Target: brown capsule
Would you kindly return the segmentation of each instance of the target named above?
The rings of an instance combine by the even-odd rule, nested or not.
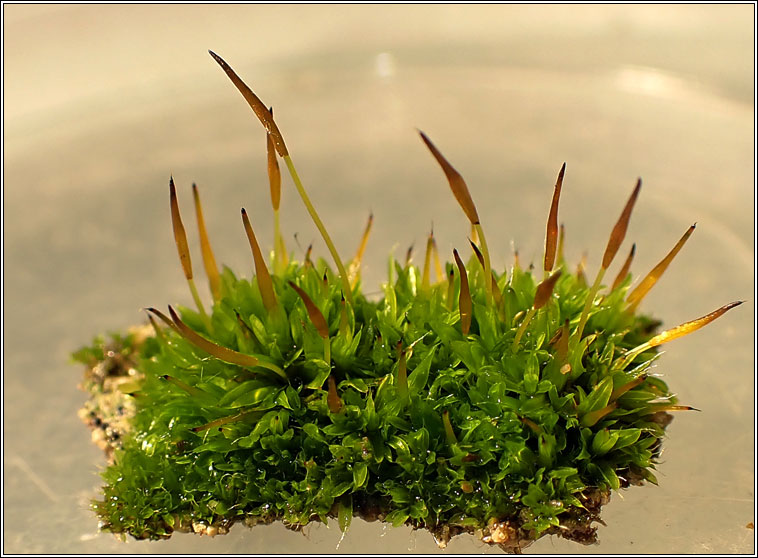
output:
[[[636,244],[633,244],[631,248],[630,252],[625,261],[614,281],[611,288],[611,291],[615,290],[624,280],[628,274],[635,254],[636,248]]]
[[[194,182],[192,186],[198,228],[202,257],[211,292],[214,300],[217,301],[221,299],[221,282],[217,264],[210,243],[205,224],[198,189]]]
[[[456,199],[472,225],[479,224],[479,218],[476,208],[464,179],[446,159],[423,132],[419,131],[421,137],[424,142],[441,167],[447,178],[451,189]]]
[[[267,154],[267,168],[269,179],[271,201],[273,210],[278,211],[280,206],[281,196],[281,174],[276,155],[276,148],[271,134],[267,132],[266,136]],[[273,119],[273,108],[269,107],[269,111]]]
[[[618,220],[611,233],[603,258],[602,265],[603,269],[608,269],[624,239],[633,208],[635,204],[641,188],[641,179],[639,179]]]
[[[328,379],[328,385],[327,404],[329,409],[331,413],[335,414],[340,412],[343,406],[342,402],[338,394],[334,377],[330,375]]]
[[[302,300],[306,308],[309,318],[319,334],[324,339],[328,339],[329,335],[329,330],[328,325],[322,313],[305,291],[291,281],[289,281],[289,285],[295,290]]]
[[[268,312],[272,312],[277,306],[277,301],[274,290],[272,280],[259,246],[245,209],[243,208],[241,212],[243,223],[253,255],[256,272],[256,278],[265,308]]]
[[[181,219],[173,177],[171,177],[169,185],[170,187],[170,204],[172,223],[175,241],[183,271],[187,280],[191,280],[193,276],[190,254],[185,230]]]
[[[661,277],[671,262],[681,249],[694,231],[696,226],[694,223],[684,234],[670,252],[658,263],[629,295],[627,299],[628,309],[633,311]]]
[[[472,318],[472,302],[466,269],[455,248],[453,252],[456,263],[458,267],[460,278],[460,284],[459,305],[462,334],[467,335],[470,329]]]
[[[284,157],[289,154],[282,136],[271,114],[265,105],[255,94],[239,77],[234,71],[220,56],[209,50],[209,53],[221,67],[246,100],[253,111],[271,136],[277,152],[280,156]]]
[[[548,219],[547,224],[544,265],[544,270],[548,272],[552,271],[555,261],[556,252],[558,237],[558,209],[563,180],[567,163],[564,162],[559,172],[555,186]]]
[[[546,304],[552,295],[556,283],[563,271],[558,270],[540,283],[536,289],[534,304],[534,309],[540,309]]]

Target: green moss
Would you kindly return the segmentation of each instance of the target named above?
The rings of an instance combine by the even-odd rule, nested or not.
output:
[[[217,272],[194,189],[204,263],[215,299],[207,314],[197,294],[173,181],[170,186],[173,225],[182,266],[199,310],[169,308],[171,318],[151,308],[156,336],[138,342],[134,336],[113,336],[109,347],[102,338],[73,356],[94,370],[93,394],[117,390],[137,407],[126,429],[108,433],[114,460],[103,474],[106,485],[94,506],[104,529],[138,538],[161,538],[177,530],[224,529],[239,519],[251,524],[279,520],[294,528],[335,516],[344,530],[353,515],[431,530],[443,544],[453,533],[478,531],[483,540],[515,550],[549,532],[586,542],[594,541],[592,523],[611,490],[656,479],[653,472],[671,409],[683,409],[663,381],[646,373],[657,356],[655,346],[702,327],[739,303],[735,303],[653,338],[658,322],[637,313],[628,296],[630,258],[611,288],[600,283],[622,241],[640,186],[639,181],[611,235],[596,281],[589,287],[581,269],[572,274],[557,247],[557,210],[565,164],[558,177],[548,224],[544,279],[515,264],[509,273],[491,273],[483,229],[464,181],[422,133],[481,242],[465,265],[459,257],[430,279],[435,246],[430,235],[424,269],[390,259],[388,280],[380,298],[366,298],[359,283],[359,255],[347,273],[302,186],[271,113],[218,56],[214,55],[269,131],[269,172],[275,220],[275,247],[270,276],[244,210],[243,215],[258,274],[251,280],[236,277],[230,269]],[[299,263],[286,258],[278,228],[279,177],[274,148],[285,161],[304,202],[329,247],[339,274],[324,261]],[[635,291],[636,303],[645,295],[693,229]],[[128,381],[105,382],[109,369],[128,376]]]
[[[213,306],[210,333],[197,313],[182,308],[181,319],[198,333],[224,346],[280,365],[288,380],[264,368],[245,368],[215,359],[169,328],[144,347],[138,367],[146,375],[136,398],[133,429],[105,474],[104,498],[94,505],[106,529],[139,537],[160,537],[172,532],[174,519],[211,524],[254,516],[280,518],[293,525],[303,525],[314,519],[325,520],[336,506],[353,508],[356,501],[377,504],[391,523],[434,527],[445,523],[484,528],[490,519],[514,518],[535,537],[560,522],[561,514],[582,505],[582,495],[592,488],[619,488],[619,473],[632,471],[652,479],[656,444],[664,433],[654,413],[676,401],[661,380],[648,378],[618,398],[617,407],[595,422],[591,416],[609,405],[613,390],[643,375],[655,354],[640,354],[626,370],[614,370],[614,360],[650,336],[649,319],[622,312],[627,282],[594,305],[586,332],[596,338],[587,346],[580,344],[562,360],[549,342],[565,321],[576,323],[588,290],[568,272],[558,280],[551,300],[531,321],[516,352],[511,351],[520,313],[530,308],[536,286],[532,273],[516,270],[508,277],[497,277],[506,298],[501,309],[486,302],[484,288],[472,288],[473,316],[470,334],[462,335],[457,305],[447,305],[447,282],[431,286],[424,294],[416,287],[420,269],[394,263],[395,278],[379,301],[368,300],[356,289],[346,328],[340,328],[342,303],[340,284],[323,261],[316,266],[293,263],[273,281],[281,312],[270,314],[264,308],[256,282],[237,278],[227,268],[222,275],[223,298]],[[323,342],[289,280],[307,292],[329,323],[332,363],[325,363]],[[411,348],[405,385],[398,382],[399,345]],[[332,375],[342,406],[339,412],[329,410],[327,381]],[[482,285],[477,262],[469,262],[471,284]],[[446,438],[442,416],[448,414],[455,441]],[[457,301],[460,279],[456,275],[453,289]],[[564,362],[578,364],[565,374]],[[323,272],[331,279],[324,289]]]

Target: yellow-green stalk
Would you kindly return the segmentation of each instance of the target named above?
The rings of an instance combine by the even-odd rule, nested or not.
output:
[[[220,301],[222,296],[221,289],[221,282],[217,264],[211,247],[206,228],[201,203],[197,186],[194,182],[192,185],[201,250],[205,270],[208,278],[210,291],[215,302]]]

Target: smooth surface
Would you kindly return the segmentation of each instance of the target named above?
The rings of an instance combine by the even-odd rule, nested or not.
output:
[[[97,495],[104,460],[75,414],[85,396],[75,388],[82,372],[66,356],[97,333],[144,321],[140,307],[192,302],[176,257],[169,219],[167,178],[173,173],[200,272],[191,206],[190,182],[197,181],[217,258],[250,277],[252,264],[238,212],[245,205],[263,246],[272,239],[263,129],[205,50],[220,53],[274,110],[296,166],[343,258],[353,255],[369,210],[376,218],[365,260],[364,288],[378,291],[392,246],[400,256],[413,241],[419,250],[432,222],[442,251],[465,247],[468,227],[440,172],[414,131],[422,128],[465,177],[477,204],[496,267],[511,266],[514,244],[525,262],[541,262],[545,225],[555,177],[564,160],[568,165],[559,217],[566,226],[568,260],[577,262],[586,250],[589,276],[595,273],[609,232],[638,176],[644,185],[621,253],[638,243],[633,271],[639,278],[660,260],[694,221],[698,225],[693,237],[642,305],[671,327],[738,299],[748,301],[709,327],[666,347],[657,369],[684,403],[703,411],[678,414],[670,428],[658,474],[660,485],[621,491],[606,508],[597,547],[584,547],[555,538],[539,540],[528,552],[677,553],[754,552],[754,452],[754,95],[752,5],[714,6],[151,6],[4,5],[3,362],[3,552],[12,553],[334,552],[341,537],[336,526],[308,528],[306,537],[276,525],[249,530],[241,526],[216,540],[180,534],[165,542],[122,542],[99,532],[87,501]],[[338,552],[438,552],[430,534],[354,521]],[[289,244],[299,254],[313,240],[318,255],[329,256],[288,178],[284,179],[282,226]],[[461,536],[450,544],[448,552],[500,552]]]

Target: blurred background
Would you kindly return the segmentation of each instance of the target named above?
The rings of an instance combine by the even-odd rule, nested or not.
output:
[[[76,389],[82,372],[68,355],[97,334],[144,322],[141,307],[191,303],[170,232],[167,183],[173,172],[195,255],[199,253],[191,210],[190,184],[197,181],[217,258],[249,278],[252,265],[238,210],[246,206],[262,245],[271,245],[272,232],[263,129],[206,49],[220,53],[274,111],[302,179],[344,259],[353,256],[369,211],[376,219],[364,263],[364,290],[379,291],[391,249],[400,257],[413,242],[420,251],[432,223],[442,252],[465,248],[469,228],[440,171],[415,132],[422,128],[467,180],[487,234],[496,267],[511,266],[515,248],[524,263],[540,261],[552,188],[561,163],[568,162],[559,218],[566,226],[566,257],[575,263],[586,253],[589,277],[595,275],[608,235],[639,175],[644,185],[621,254],[638,244],[633,271],[638,278],[652,269],[694,221],[698,230],[642,306],[670,327],[702,315],[734,299],[747,301],[706,329],[666,346],[657,368],[682,401],[703,411],[675,415],[658,471],[659,484],[615,493],[599,528],[599,546],[587,547],[548,537],[529,548],[536,553],[754,553],[755,420],[754,347],[755,120],[754,5],[352,5],[3,5],[3,178],[3,552],[82,553],[440,552],[428,533],[355,521],[341,543],[338,526],[311,526],[302,534],[286,531],[280,524],[252,529],[236,525],[229,535],[212,539],[181,533],[164,542],[121,542],[99,530],[87,502],[98,495],[104,458],[75,414],[86,396]],[[283,182],[282,227],[290,248],[299,256],[311,241],[319,256],[328,254],[287,176]],[[453,540],[446,552],[500,552],[464,536]]]

